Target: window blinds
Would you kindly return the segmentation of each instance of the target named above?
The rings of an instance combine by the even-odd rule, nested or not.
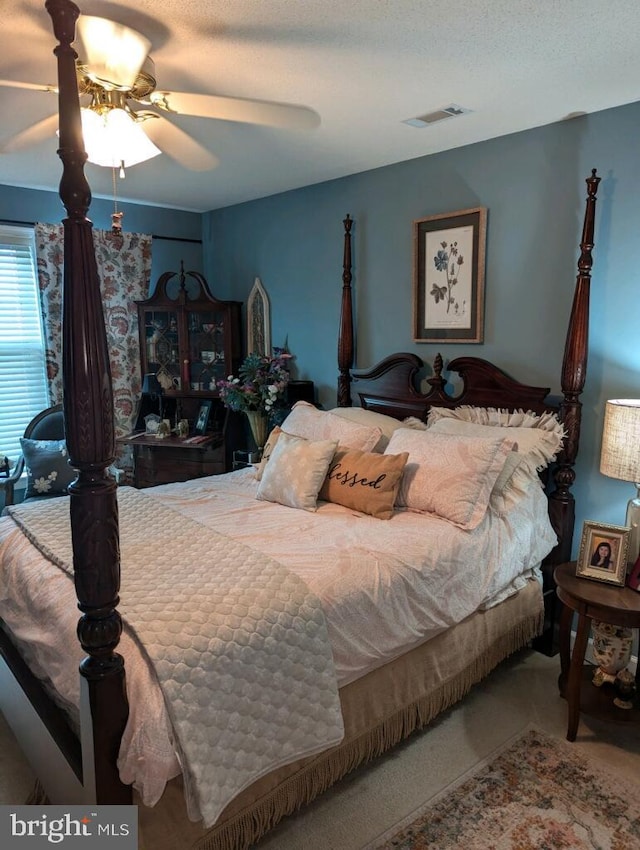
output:
[[[45,368],[45,356],[35,266],[35,249],[33,232],[27,228],[0,226],[0,459],[6,455],[15,462],[20,453],[19,439],[30,420],[49,405]]]

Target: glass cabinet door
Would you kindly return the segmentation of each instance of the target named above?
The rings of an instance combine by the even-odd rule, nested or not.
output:
[[[202,310],[197,312],[191,312],[188,317],[188,336],[190,388],[197,391],[215,391],[217,381],[226,377],[229,372],[226,362],[225,343],[225,336],[226,330],[225,323],[226,313],[213,310]]]
[[[179,349],[178,316],[176,311],[162,310],[145,310],[143,334],[146,362],[146,371],[156,373],[159,381],[167,383],[167,379],[173,382],[177,378],[179,383],[180,368]],[[178,388],[176,381],[173,387]]]

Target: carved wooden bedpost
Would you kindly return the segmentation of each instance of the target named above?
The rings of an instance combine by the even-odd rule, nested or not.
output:
[[[121,784],[115,764],[128,714],[123,658],[114,651],[119,642],[123,624],[117,611],[120,576],[118,515],[116,484],[106,471],[116,455],[110,370],[91,221],[86,216],[92,198],[84,173],[85,154],[82,133],[75,63],[77,55],[72,46],[79,9],[69,0],[47,0],[45,5],[51,17],[55,36],[60,44],[53,50],[58,59],[60,156],[64,167],[59,192],[67,213],[64,223],[63,359],[64,414],[66,439],[71,464],[80,474],[69,488],[75,588],[82,616],[77,629],[81,645],[88,654],[79,667],[86,683],[92,718],[96,801],[110,804],[131,802],[131,789]]]
[[[351,227],[353,222],[348,213],[343,222],[345,232],[344,237],[343,268],[343,283],[338,347],[338,365],[339,369],[337,403],[338,407],[347,407],[352,405],[350,391],[350,371],[353,365],[354,355],[354,339],[351,283],[352,279],[351,266]]]
[[[587,178],[587,198],[581,243],[581,253],[578,263],[578,273],[571,316],[566,338],[561,381],[563,397],[559,413],[567,433],[554,475],[556,488],[550,495],[550,517],[555,530],[562,529],[562,544],[554,549],[553,558],[554,565],[571,560],[572,534],[575,512],[574,497],[570,490],[575,480],[574,465],[578,450],[582,407],[579,397],[583,390],[586,376],[588,345],[589,302],[596,200],[597,189],[600,179],[593,168],[591,177]]]

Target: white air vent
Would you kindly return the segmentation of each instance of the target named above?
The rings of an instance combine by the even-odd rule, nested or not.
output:
[[[451,118],[457,117],[473,111],[455,104],[450,105],[418,117],[407,119],[402,122],[410,126],[420,128]]]

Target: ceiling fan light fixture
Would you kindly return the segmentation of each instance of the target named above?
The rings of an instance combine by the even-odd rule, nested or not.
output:
[[[83,65],[87,68],[87,75],[94,81],[108,88],[123,90],[131,89],[150,49],[152,43],[138,32],[128,27],[100,17],[80,15],[77,26]]]
[[[151,141],[137,121],[125,109],[113,108],[98,112],[88,108],[81,108],[82,125],[85,148],[89,161],[100,166],[114,168],[129,167],[148,160],[160,154],[161,150]]]

